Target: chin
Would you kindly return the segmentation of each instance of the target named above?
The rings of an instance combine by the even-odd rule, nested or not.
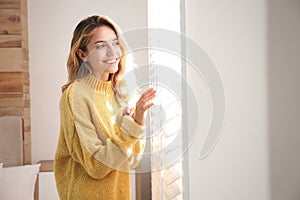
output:
[[[118,66],[113,66],[115,67],[109,67],[106,71],[110,73],[116,73],[118,70]]]

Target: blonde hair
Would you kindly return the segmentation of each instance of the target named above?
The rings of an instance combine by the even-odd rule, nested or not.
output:
[[[127,51],[127,46],[124,38],[122,38],[120,29],[115,22],[113,22],[108,16],[102,16],[95,15],[82,19],[76,27],[73,33],[73,37],[71,43],[70,51],[67,63],[68,77],[68,83],[62,86],[62,91],[64,91],[70,84],[76,80],[76,75],[83,61],[82,60],[77,53],[78,50],[87,51],[87,45],[89,44],[91,37],[91,32],[96,28],[103,26],[107,26],[113,30],[117,36],[119,41],[120,46],[122,53],[118,67],[118,71],[111,75],[111,79],[114,90],[115,97],[119,101],[124,98],[127,98],[120,92],[120,87],[124,86],[124,83],[118,82],[124,74],[126,69],[127,60],[127,56],[125,52]]]

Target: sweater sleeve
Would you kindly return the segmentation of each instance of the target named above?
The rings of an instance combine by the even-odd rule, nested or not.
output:
[[[141,137],[145,131],[145,126],[142,126],[135,122],[130,116],[126,115],[122,115],[125,108],[120,108],[118,112],[117,112],[115,128],[115,132],[116,134],[112,138],[115,143],[125,152],[128,153],[128,151],[132,151],[133,147],[138,143]]]
[[[140,162],[142,155],[144,151],[146,142],[145,138],[140,138],[133,146],[132,150],[132,154],[130,158],[130,168],[133,169],[137,167]]]
[[[129,160],[130,168],[134,168],[138,165],[145,147],[145,141],[144,136],[145,130],[145,126],[142,126],[135,122],[130,116],[126,115],[123,116],[124,109],[126,109],[126,107],[122,108],[121,107],[117,113],[115,128],[115,133],[116,133],[112,138],[113,142],[121,148],[123,152],[125,152],[129,158]]]
[[[68,89],[63,93],[60,104],[61,116],[61,130],[63,131],[68,150],[71,156],[74,160],[82,165],[90,176],[96,179],[101,179],[108,175],[111,171],[116,169],[126,171],[128,171],[127,167],[128,165],[128,158],[126,154],[108,138],[104,141],[100,140],[97,134],[95,126],[90,118],[90,114],[87,108],[83,104],[81,107],[82,110],[73,110],[73,105],[75,102],[73,101],[72,90],[73,88],[71,84]],[[75,103],[81,103],[80,101]]]

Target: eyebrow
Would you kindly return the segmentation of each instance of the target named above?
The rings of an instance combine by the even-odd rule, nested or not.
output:
[[[108,41],[101,40],[99,40],[94,43],[95,44],[105,42],[109,41],[107,40]],[[111,40],[114,41],[115,41],[119,39],[120,38],[116,37]]]

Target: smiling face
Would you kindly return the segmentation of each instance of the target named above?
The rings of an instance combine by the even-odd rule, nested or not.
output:
[[[101,26],[96,28],[91,32],[91,36],[90,41],[87,46],[87,51],[85,52],[81,51],[80,54],[83,61],[87,61],[91,68],[93,75],[97,78],[104,81],[109,81],[109,75],[118,71],[118,66],[122,52],[120,47],[118,38],[114,31],[110,27],[106,26]]]

